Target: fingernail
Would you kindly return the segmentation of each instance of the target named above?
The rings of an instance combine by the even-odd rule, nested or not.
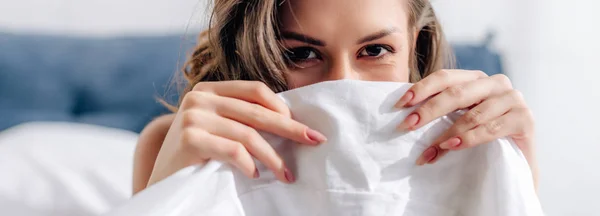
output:
[[[444,152],[440,150],[440,151],[437,152],[436,157],[435,157],[431,160],[426,163],[428,164],[433,164],[439,160],[440,160],[441,156],[442,158],[444,154]]]
[[[397,108],[401,108],[403,107],[414,98],[414,92],[410,91],[407,91],[401,99],[396,103],[395,107]]]
[[[461,139],[456,137],[454,138],[449,139],[444,142],[440,144],[440,148],[445,149],[450,149],[458,147],[461,143]]]
[[[425,150],[421,156],[417,161],[416,164],[420,166],[425,164],[434,159],[437,155],[437,150],[435,147],[431,147],[426,150]]]
[[[289,169],[286,168],[284,171],[284,173],[286,180],[290,183],[291,183],[295,182],[295,178]]]
[[[327,138],[322,134],[316,131],[309,128],[307,128],[306,131],[306,136],[307,136],[309,140],[313,141],[315,144],[319,144],[324,142],[327,141]]]
[[[414,113],[412,114],[411,114],[407,117],[404,120],[398,127],[399,130],[406,130],[416,125],[418,122],[420,118],[418,114]]]
[[[255,178],[259,178],[260,176],[260,174],[257,168],[256,167],[254,174],[253,178],[254,177]]]

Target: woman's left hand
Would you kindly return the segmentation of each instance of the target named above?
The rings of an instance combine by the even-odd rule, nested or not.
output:
[[[489,142],[502,137],[511,137],[522,151],[534,170],[534,126],[533,117],[520,92],[513,89],[511,82],[505,75],[488,76],[480,71],[454,70],[441,70],[430,75],[413,85],[398,102],[395,107],[410,107],[430,98],[405,119],[398,127],[402,130],[413,130],[427,124],[437,118],[460,109],[471,108],[462,116],[437,140],[429,148],[424,151],[417,161],[417,165],[431,164],[437,161],[449,151],[464,149]]]

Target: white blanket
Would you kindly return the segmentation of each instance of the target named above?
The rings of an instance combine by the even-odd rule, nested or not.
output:
[[[413,132],[399,132],[394,128],[415,108],[398,110],[392,107],[408,88],[409,84],[344,80],[320,83],[279,94],[289,106],[295,119],[328,136],[328,141],[318,147],[305,146],[268,134],[263,135],[284,158],[297,177],[297,182],[293,184],[279,183],[271,173],[259,163],[260,179],[249,179],[227,165],[213,161],[202,167],[189,167],[149,188],[136,196],[126,204],[112,212],[110,216],[128,216],[132,215],[161,216],[212,215],[217,216],[295,216],[318,215],[383,215],[414,216],[455,215],[471,216],[542,215],[542,211],[534,189],[531,173],[524,157],[511,140],[501,139],[470,149],[449,153],[434,165],[416,166],[415,161],[426,148],[460,116],[456,113],[441,118]]]

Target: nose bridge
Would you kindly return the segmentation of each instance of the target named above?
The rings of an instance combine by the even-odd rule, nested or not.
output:
[[[328,80],[354,79],[358,79],[358,74],[353,70],[351,58],[350,60],[348,57],[339,57],[335,59],[332,59],[331,64],[329,68],[328,75]]]

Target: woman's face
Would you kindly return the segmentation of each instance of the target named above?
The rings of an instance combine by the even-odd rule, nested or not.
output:
[[[406,2],[401,0],[289,0],[281,6],[283,44],[289,49],[287,56],[292,62],[291,70],[285,75],[291,89],[328,80],[349,79],[376,81],[388,81],[409,82],[409,53],[410,45],[409,41],[408,18]]]

